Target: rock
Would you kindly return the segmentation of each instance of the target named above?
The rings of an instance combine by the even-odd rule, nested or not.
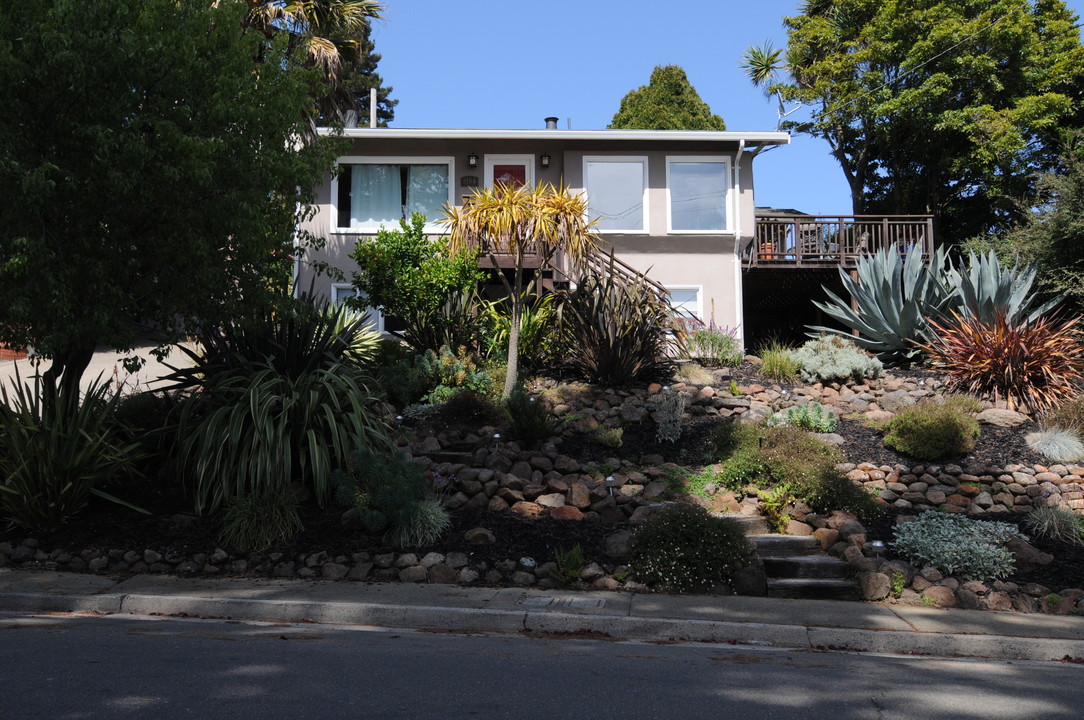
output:
[[[620,530],[608,536],[604,541],[603,550],[606,555],[615,558],[627,558],[630,554],[633,537],[633,533],[626,530]]]
[[[430,583],[445,584],[452,584],[456,583],[459,577],[459,572],[447,564],[442,562],[434,565],[428,568],[428,577]]]
[[[419,564],[419,560],[416,554],[412,553],[403,553],[397,558],[393,564],[394,567],[402,569]]]
[[[520,501],[511,506],[510,510],[515,513],[531,518],[535,518],[544,517],[547,513],[547,509],[541,505],[533,502],[525,501]]]
[[[956,590],[955,594],[958,606],[963,609],[968,609],[977,610],[982,608],[982,604],[978,595],[964,587],[961,587]]]
[[[348,573],[350,568],[343,564],[335,563],[324,563],[320,569],[320,574],[324,579],[337,580],[344,578]]]
[[[840,538],[840,534],[838,530],[825,527],[814,530],[813,536],[817,538],[821,545],[822,549],[827,550],[836,544]]]
[[[551,509],[550,516],[559,520],[582,521],[584,517],[583,512],[578,508],[570,506],[562,506]]]
[[[346,579],[352,581],[360,581],[366,579],[369,575],[373,567],[373,563],[369,562],[361,562],[354,565],[347,574]]]
[[[942,607],[949,608],[958,606],[954,590],[944,586],[934,585],[924,590],[921,595],[924,604],[931,604],[935,607]]]
[[[465,584],[469,584],[477,582],[481,575],[476,571],[468,567],[465,567],[460,569],[457,580],[460,583]]]
[[[550,508],[557,508],[565,506],[565,496],[561,493],[551,493],[549,494],[544,494],[537,497],[534,502],[539,505]]]
[[[386,569],[391,568],[395,560],[395,556],[394,553],[384,553],[373,556],[373,564],[379,569]]]
[[[983,411],[974,417],[980,422],[1000,427],[1016,427],[1023,424],[1028,421],[1028,417],[1024,414],[1006,409],[991,408]]]
[[[988,610],[999,611],[1007,611],[1012,609],[1012,598],[1007,592],[999,591],[994,591],[981,598],[982,607]]]
[[[274,577],[286,578],[293,577],[296,572],[296,567],[294,563],[289,561],[279,562],[274,568],[273,573]]]
[[[438,564],[445,562],[445,556],[436,552],[429,552],[419,560],[419,564],[428,569]]]
[[[468,557],[463,552],[449,552],[446,559],[446,564],[457,570],[467,566],[469,562]]]
[[[836,447],[841,447],[845,442],[845,438],[837,433],[814,433],[815,437],[823,442]]]
[[[420,565],[415,565],[401,569],[399,573],[399,578],[400,582],[421,583],[428,581],[428,573],[427,569]]]
[[[883,599],[888,596],[891,589],[891,579],[886,575],[879,572],[864,572],[859,575],[858,579],[860,592],[863,599],[874,601]]]
[[[813,535],[814,529],[809,525],[792,519],[787,522],[786,531],[786,535],[805,536]]]
[[[582,482],[577,481],[570,484],[568,492],[565,499],[565,504],[582,509],[590,506],[590,492],[586,485]]]
[[[878,405],[885,411],[892,413],[897,413],[904,408],[908,407],[915,404],[915,398],[908,392],[904,390],[897,390],[886,393],[878,401]]]
[[[867,529],[856,519],[847,519],[837,525],[836,528],[839,532],[840,536],[845,539],[854,535],[865,534]]]
[[[1028,572],[1038,567],[1047,565],[1054,560],[1053,555],[1040,551],[1025,541],[1019,538],[1013,538],[1004,545],[1014,555],[1016,570],[1020,572]]]
[[[476,545],[485,545],[494,543],[496,539],[492,532],[488,529],[479,527],[469,530],[464,533],[464,538],[469,544]]]
[[[530,572],[520,570],[512,573],[511,580],[512,584],[521,587],[536,585],[537,580],[534,574]]]

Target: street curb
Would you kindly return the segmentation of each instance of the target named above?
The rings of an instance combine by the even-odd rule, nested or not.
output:
[[[575,614],[533,610],[505,610],[290,600],[258,600],[171,595],[105,593],[96,595],[0,592],[0,608],[6,611],[39,612],[64,612],[224,618],[241,620],[354,625],[455,632],[530,633],[657,642],[708,642],[790,649],[863,652],[940,657],[971,657],[1007,660],[1053,661],[1084,658],[1084,640],[846,628],[629,616]]]

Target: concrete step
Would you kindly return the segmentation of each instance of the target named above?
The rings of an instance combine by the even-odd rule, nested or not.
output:
[[[849,570],[849,564],[837,558],[824,555],[777,557],[761,555],[767,577],[779,579],[814,578],[819,579],[847,579]]]
[[[858,591],[857,584],[852,581],[839,579],[789,578],[785,579],[768,579],[768,596],[786,598],[853,600],[858,599]]]
[[[735,522],[741,526],[746,536],[756,536],[767,535],[769,531],[765,518],[759,515],[748,515],[733,513],[720,513],[715,516],[726,518]]]
[[[786,557],[812,555],[823,555],[823,551],[817,538],[810,536],[776,535],[769,534],[754,534],[749,537],[756,546],[758,554],[762,557]]]

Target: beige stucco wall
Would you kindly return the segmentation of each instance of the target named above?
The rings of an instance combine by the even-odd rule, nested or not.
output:
[[[751,155],[742,154],[737,193],[732,186],[728,204],[728,215],[736,233],[700,234],[667,233],[666,159],[677,155],[729,157],[732,176],[737,146],[720,147],[720,143],[675,142],[664,147],[646,148],[617,142],[545,141],[510,140],[481,142],[476,140],[405,140],[396,138],[381,142],[377,148],[373,141],[357,141],[346,156],[453,157],[454,198],[470,193],[470,188],[459,186],[464,175],[478,178],[479,185],[484,184],[485,155],[534,155],[534,182],[564,183],[574,189],[583,189],[583,157],[604,155],[643,156],[648,157],[648,230],[643,234],[602,234],[605,245],[614,248],[617,257],[664,285],[700,288],[701,316],[706,323],[714,317],[716,325],[740,329],[742,313],[740,265],[736,250],[754,236],[754,207]],[[348,257],[359,235],[331,232],[332,184],[330,180],[318,190],[316,214],[302,229],[328,239],[324,250],[307,254],[300,265],[299,286],[330,295],[333,280],[314,276],[312,261],[326,262],[350,275],[357,268]],[[546,152],[551,156],[551,168],[544,169],[538,166],[537,157]],[[467,154],[479,155],[478,168],[467,167]]]

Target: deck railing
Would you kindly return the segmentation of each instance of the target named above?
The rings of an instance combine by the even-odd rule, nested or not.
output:
[[[859,257],[897,243],[904,252],[920,251],[924,257],[930,257],[934,249],[933,224],[932,215],[829,216],[763,215],[756,218],[755,240],[746,251],[744,258],[747,267],[808,267],[813,268],[836,267],[854,268]]]

